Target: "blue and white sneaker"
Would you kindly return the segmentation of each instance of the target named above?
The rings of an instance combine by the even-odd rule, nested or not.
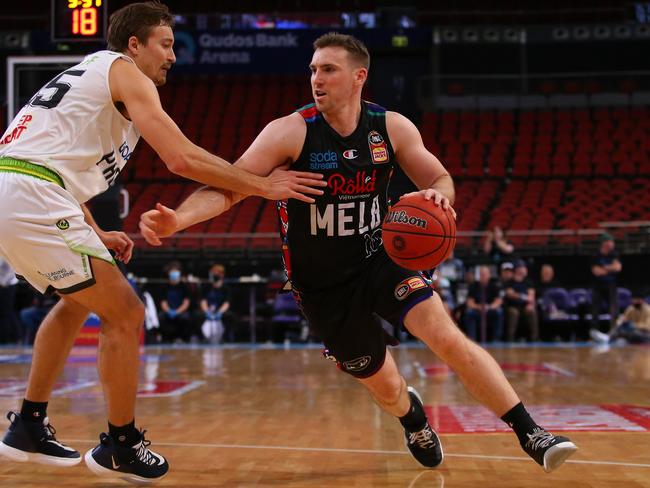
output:
[[[148,484],[161,479],[165,476],[169,468],[167,460],[162,456],[148,449],[150,442],[144,438],[145,431],[141,431],[140,436],[140,441],[131,447],[123,447],[116,444],[110,435],[104,433],[100,434],[100,444],[85,454],[85,462],[89,469],[99,476],[117,478],[136,484]]]
[[[10,411],[6,418],[12,423],[0,444],[0,455],[17,462],[34,462],[42,464],[66,467],[79,464],[81,460],[80,453],[75,450],[60,443],[55,436],[56,430],[49,424],[49,420],[46,416],[42,422],[32,422],[23,420],[18,412]]]

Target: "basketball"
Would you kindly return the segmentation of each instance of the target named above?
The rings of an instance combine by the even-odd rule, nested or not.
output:
[[[434,268],[444,261],[453,251],[456,240],[456,225],[454,217],[450,211],[434,204],[433,200],[425,200],[419,193],[402,199],[390,209],[383,222],[383,240],[386,251],[393,261],[402,267],[412,270],[428,270]]]

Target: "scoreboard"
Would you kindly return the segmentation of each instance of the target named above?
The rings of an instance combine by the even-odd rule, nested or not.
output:
[[[107,14],[107,0],[52,0],[51,17],[52,21],[51,30],[51,37],[53,42],[68,42],[85,41],[104,42],[106,38]]]

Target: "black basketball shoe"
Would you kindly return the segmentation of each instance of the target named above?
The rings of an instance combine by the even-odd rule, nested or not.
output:
[[[533,434],[527,434],[528,440],[522,447],[527,454],[543,467],[544,471],[551,472],[563,464],[571,455],[577,451],[577,446],[566,437],[556,436],[540,427],[534,429]]]
[[[23,420],[19,413],[11,411],[6,415],[11,424],[0,444],[0,454],[14,461],[21,462],[33,461],[42,464],[61,466],[73,466],[79,464],[81,460],[80,453],[75,450],[60,443],[55,436],[56,430],[50,425],[47,416],[42,422],[32,422]]]
[[[100,434],[100,444],[85,454],[85,462],[89,469],[99,476],[119,478],[135,484],[147,484],[162,479],[166,474],[169,468],[167,460],[162,456],[148,449],[150,442],[144,438],[145,431],[141,431],[140,436],[140,441],[132,447],[124,447],[117,445],[109,435],[104,433]]]
[[[439,466],[443,461],[444,455],[441,443],[439,438],[427,421],[423,429],[416,431],[410,431],[405,429],[406,444],[413,457],[421,464],[426,467],[433,468]],[[409,386],[408,391],[410,397],[413,404],[416,408],[423,409],[422,399],[414,388]]]

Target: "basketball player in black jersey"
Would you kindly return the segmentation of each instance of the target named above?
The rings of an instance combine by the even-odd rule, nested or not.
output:
[[[524,450],[549,472],[559,466],[578,448],[566,438],[555,436],[538,426],[531,418],[494,359],[478,345],[466,338],[445,312],[440,298],[428,287],[420,274],[400,268],[389,259],[382,246],[381,223],[388,207],[387,188],[394,164],[398,163],[419,189],[421,197],[449,209],[454,199],[454,182],[438,159],[425,148],[417,128],[402,115],[361,100],[361,91],[368,74],[369,56],[364,44],[350,36],[330,32],[316,40],[310,69],[314,103],[268,124],[236,164],[251,172],[265,176],[279,166],[322,173],[329,185],[312,205],[294,200],[279,203],[286,271],[302,310],[341,370],[357,378],[385,411],[398,418],[404,427],[408,448],[421,465],[434,468],[444,460],[439,438],[428,423],[419,394],[407,386],[386,346],[396,341],[383,330],[379,317],[395,324],[402,324],[454,370],[469,392],[513,428]],[[160,238],[223,213],[244,196],[207,187],[194,192],[175,212],[161,205],[141,216],[140,229],[149,244],[160,245]]]

